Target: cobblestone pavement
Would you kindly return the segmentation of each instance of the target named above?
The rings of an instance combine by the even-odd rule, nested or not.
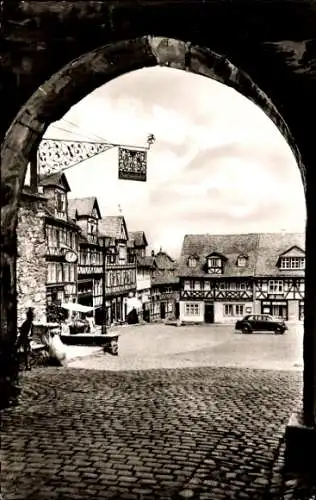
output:
[[[313,498],[311,489],[297,478],[283,476],[280,469],[282,465],[282,436],[291,411],[300,399],[301,375],[299,371],[277,371],[211,367],[114,372],[49,367],[23,373],[23,390],[21,404],[4,411],[2,417],[2,492],[4,500],[85,499],[164,499],[191,498],[203,500],[232,499],[276,499]]]

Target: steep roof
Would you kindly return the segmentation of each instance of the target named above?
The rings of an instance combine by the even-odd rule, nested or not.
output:
[[[301,250],[305,251],[305,235],[302,233],[264,233],[259,235],[259,243],[256,267],[256,276],[287,276],[287,275],[303,277],[304,275],[304,270],[290,270],[280,269],[277,265],[279,257],[286,252],[295,246],[300,248]],[[293,257],[297,254],[293,252]]]
[[[173,270],[177,268],[177,264],[167,253],[160,250],[154,257],[157,268],[163,270]]]
[[[137,257],[137,266],[140,267],[152,268],[156,267],[155,264],[154,258],[150,256],[146,256],[144,257]]]
[[[155,264],[155,268],[153,272],[152,281],[153,286],[162,285],[174,284],[179,283],[178,268],[177,262],[170,257],[167,253],[160,250],[153,258]]]
[[[135,247],[143,247],[143,246],[147,247],[148,245],[147,239],[144,231],[132,231],[134,232],[129,232],[129,240],[132,241],[133,241]]]
[[[91,216],[94,208],[97,210],[98,218],[101,219],[101,215],[97,199],[96,197],[85,197],[83,198],[74,198],[68,200],[68,212],[70,217],[74,219],[76,218],[76,215],[81,216]]]
[[[42,186],[61,186],[61,185],[65,188],[66,192],[70,192],[70,187],[65,174],[61,171],[55,173],[43,176],[40,176],[39,181],[39,185]]]
[[[223,275],[232,276],[250,276],[254,275],[256,259],[256,255],[258,240],[258,235],[252,233],[248,234],[239,234],[217,235],[204,234],[196,235],[186,235],[183,242],[179,265],[179,274],[182,276],[203,276],[206,274],[204,268],[207,256],[213,253],[218,253],[224,255],[226,259]],[[237,267],[236,262],[239,255],[247,255],[248,258],[245,267]],[[188,258],[194,255],[199,255],[197,266],[194,268],[188,267]]]
[[[100,236],[108,236],[117,239],[122,239],[126,241],[128,239],[128,235],[127,228],[125,220],[123,216],[106,216],[99,220],[99,232]],[[124,237],[122,234],[122,226],[124,230]]]
[[[208,234],[200,235],[186,235],[183,242],[179,265],[179,276],[206,276],[205,266],[207,256],[213,252],[224,255],[227,259],[224,264],[224,272],[220,275],[225,277],[260,276],[273,276],[290,275],[304,276],[304,270],[293,271],[281,270],[277,265],[280,255],[288,250],[295,245],[304,249],[304,233],[251,233],[247,234],[242,234],[212,235]],[[193,268],[188,267],[188,258],[195,255],[199,256],[197,266]],[[237,260],[239,256],[247,256],[246,265],[243,267],[237,267]]]

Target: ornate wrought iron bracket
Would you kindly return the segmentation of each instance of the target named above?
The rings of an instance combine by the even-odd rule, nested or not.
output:
[[[146,156],[145,152],[150,149],[151,145],[155,142],[154,134],[150,134],[147,139],[147,146],[141,147],[123,145],[114,143],[103,142],[78,141],[54,139],[43,139],[38,147],[37,162],[38,173],[42,176],[47,175],[68,169],[84,161],[115,147],[123,148],[126,150],[142,152],[144,157]],[[139,161],[137,166],[139,170]],[[136,158],[134,153],[133,157]]]

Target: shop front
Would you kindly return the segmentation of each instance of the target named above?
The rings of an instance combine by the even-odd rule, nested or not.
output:
[[[268,314],[278,319],[288,320],[288,303],[286,300],[282,301],[272,300],[265,300],[261,302],[261,313],[264,314]]]

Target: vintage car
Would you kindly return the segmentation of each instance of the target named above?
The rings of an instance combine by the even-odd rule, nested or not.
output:
[[[288,329],[284,321],[285,320],[273,318],[272,316],[265,314],[253,314],[245,316],[243,319],[237,321],[235,326],[235,330],[240,330],[244,333],[251,333],[255,331],[272,331],[276,334],[283,334]]]

